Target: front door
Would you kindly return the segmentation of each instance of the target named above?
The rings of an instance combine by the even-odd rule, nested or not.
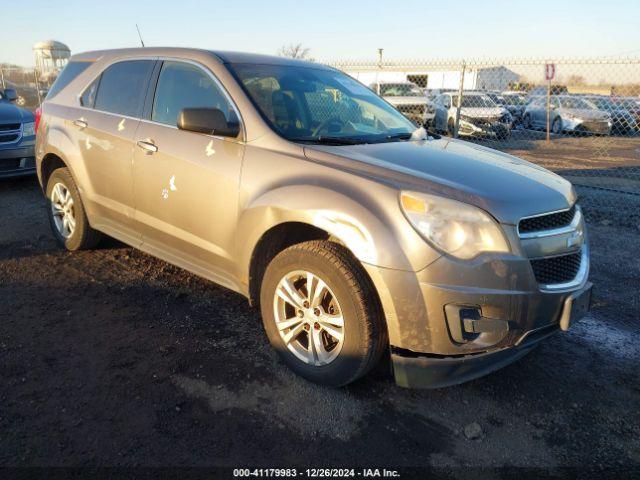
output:
[[[232,255],[238,211],[239,183],[244,151],[243,138],[223,138],[180,130],[176,127],[178,115],[183,108],[218,108],[224,112],[228,120],[237,119],[236,110],[211,72],[195,64],[177,61],[164,61],[159,76],[149,119],[142,121],[137,131],[133,168],[137,224],[143,235],[143,249],[227,286],[234,270]]]

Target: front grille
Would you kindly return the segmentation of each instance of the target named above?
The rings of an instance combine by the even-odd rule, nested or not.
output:
[[[20,124],[19,123],[15,124],[0,124],[0,132],[2,132],[20,130]]]
[[[12,142],[16,141],[19,137],[19,132],[18,134],[14,134],[4,135],[0,134],[0,143],[5,143]]]
[[[569,210],[535,217],[522,219],[519,223],[519,233],[526,233],[553,229],[563,227],[569,225],[572,221],[575,215],[576,207],[574,204]]]
[[[4,160],[0,161],[0,171],[5,171],[14,170],[20,168],[20,159],[12,159],[8,160]]]
[[[579,271],[581,264],[582,252],[571,253],[571,254],[539,259],[533,259],[530,261],[535,277],[539,284],[546,285],[556,284],[569,282],[575,279]]]

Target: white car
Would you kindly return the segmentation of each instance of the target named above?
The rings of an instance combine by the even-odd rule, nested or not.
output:
[[[480,92],[463,92],[459,123],[458,136],[491,137],[501,139],[509,138],[510,133],[510,126],[513,122],[513,118],[506,108],[498,106],[494,101],[485,94]],[[447,132],[452,136],[454,131],[458,98],[458,92],[448,92],[440,95],[433,101],[435,112],[433,124],[433,129],[438,132]]]

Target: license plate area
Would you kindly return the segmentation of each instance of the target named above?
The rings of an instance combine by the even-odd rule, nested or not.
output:
[[[561,330],[568,331],[572,324],[580,320],[589,312],[591,304],[592,284],[588,283],[584,288],[571,294],[565,301],[564,306],[559,325]]]

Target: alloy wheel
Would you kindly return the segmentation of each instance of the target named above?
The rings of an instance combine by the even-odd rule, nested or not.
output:
[[[73,199],[69,190],[63,183],[56,183],[51,192],[51,207],[53,219],[57,230],[64,239],[69,238],[73,233],[76,227],[76,223]]]
[[[329,364],[340,354],[344,341],[344,321],[341,308],[335,295],[326,283],[318,276],[310,272],[302,270],[288,272],[278,283],[274,296],[274,315],[276,326],[282,340],[290,352],[306,364],[320,366]]]

